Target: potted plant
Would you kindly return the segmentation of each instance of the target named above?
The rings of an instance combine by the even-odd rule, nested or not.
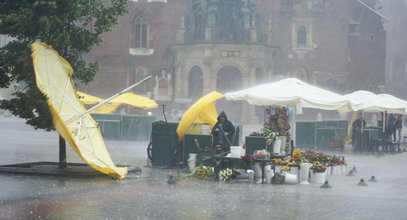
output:
[[[325,182],[326,177],[325,173],[326,169],[326,165],[318,161],[315,161],[311,166],[311,182],[317,183],[321,183],[321,184]]]
[[[192,173],[186,177],[197,178],[203,180],[205,180],[211,177],[214,177],[215,175],[215,174],[212,167],[210,166],[205,166],[201,165],[201,166],[196,167]]]

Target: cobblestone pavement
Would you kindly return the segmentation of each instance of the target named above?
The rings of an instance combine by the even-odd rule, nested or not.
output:
[[[333,189],[321,189],[320,184],[300,185],[278,185],[249,183],[243,180],[229,183],[183,179],[175,185],[168,185],[166,181],[169,174],[176,171],[163,169],[152,169],[146,166],[146,151],[147,143],[137,142],[107,141],[106,144],[113,159],[117,163],[133,166],[139,166],[144,170],[140,173],[131,173],[123,180],[114,180],[108,177],[86,178],[77,178],[0,174],[0,219],[406,219],[407,189],[407,153],[387,154],[382,156],[345,154],[350,164],[349,169],[355,164],[359,172],[354,176],[338,175],[327,177]],[[7,117],[0,117],[0,164],[42,161],[56,161],[58,157],[58,134],[33,129],[25,125],[23,120]],[[367,187],[356,186],[361,178],[369,179],[373,175],[377,176],[378,183],[367,182]],[[68,152],[68,162],[82,162],[73,152]]]

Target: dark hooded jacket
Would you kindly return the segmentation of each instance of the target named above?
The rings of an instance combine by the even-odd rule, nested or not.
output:
[[[230,142],[232,141],[232,136],[235,132],[235,129],[232,123],[228,120],[226,115],[225,112],[222,111],[218,116],[217,118],[217,122],[213,128],[212,129],[211,134],[213,134],[213,145],[221,145],[227,147],[231,146],[230,145],[229,142],[225,139],[225,135],[221,131],[226,132],[229,134],[227,136]],[[223,117],[225,118],[225,122],[223,123],[221,123],[221,117]],[[216,128],[223,128],[218,130],[220,131],[216,131]]]

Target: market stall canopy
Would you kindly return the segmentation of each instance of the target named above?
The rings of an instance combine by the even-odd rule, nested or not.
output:
[[[225,96],[217,92],[211,92],[201,98],[192,105],[185,113],[180,121],[176,131],[178,135],[179,140],[183,140],[185,134],[189,127],[194,123],[200,123],[209,124],[212,128],[216,124],[218,115],[215,104],[215,101]]]
[[[391,101],[392,102],[404,107],[405,109],[404,115],[405,114],[407,114],[407,101],[396,97],[392,95],[388,94],[380,94],[378,95],[386,99]]]
[[[353,111],[359,111],[361,110],[365,112],[382,112],[386,111],[390,113],[400,113],[400,114],[404,113],[406,109],[405,106],[395,102],[390,99],[375,94],[371,92],[367,91],[359,90],[361,91],[356,91],[352,93],[343,96],[345,97],[352,102],[357,103],[361,103],[361,105],[353,106]]]
[[[226,93],[225,98],[232,101],[245,100],[251,104],[267,106],[268,105],[278,105],[299,104],[303,107],[327,110],[334,110],[351,111],[353,105],[357,106],[358,102],[352,103],[341,95],[340,95],[318,87],[306,83],[294,78],[288,78],[279,81],[260,85],[239,91],[235,92]]]
[[[42,93],[47,97],[47,102],[53,118],[53,122],[56,129],[59,133],[69,144],[88,165],[103,173],[119,179],[124,178],[127,173],[127,168],[123,167],[116,167],[112,161],[105,145],[98,126],[85,108],[78,99],[72,78],[73,70],[69,63],[52,48],[44,43],[37,42],[32,44],[32,56],[36,79],[37,86]]]
[[[121,104],[126,104],[134,107],[147,109],[156,108],[158,107],[158,104],[153,100],[143,96],[138,95],[131,93],[124,93],[113,99],[109,102],[91,111],[91,113],[109,114],[114,112]],[[95,104],[99,103],[103,101],[103,99],[81,92],[77,92],[79,97],[79,100],[84,104],[92,105]]]

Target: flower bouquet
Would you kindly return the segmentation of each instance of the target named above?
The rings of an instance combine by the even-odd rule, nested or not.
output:
[[[237,176],[237,173],[235,169],[226,168],[226,169],[220,171],[219,174],[219,179],[222,181],[227,182],[233,179]]]
[[[246,163],[244,164],[251,166],[249,165],[253,165],[255,162],[252,158],[252,156],[248,154],[244,155],[246,156],[241,156],[241,159]]]
[[[318,173],[322,173],[325,172],[326,168],[326,166],[322,163],[318,161],[314,162],[311,166],[311,168],[315,174],[317,171]]]
[[[195,168],[192,174],[188,175],[187,177],[197,178],[203,180],[205,180],[209,178],[210,177],[214,177],[215,175],[215,174],[212,167],[210,166],[205,166],[201,165],[201,166]]]

